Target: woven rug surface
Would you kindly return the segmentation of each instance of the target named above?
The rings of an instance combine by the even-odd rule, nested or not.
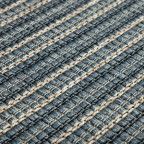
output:
[[[0,0],[0,144],[144,144],[144,0]]]

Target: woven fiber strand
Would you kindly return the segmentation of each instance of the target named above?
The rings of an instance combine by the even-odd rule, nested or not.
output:
[[[0,0],[0,144],[128,144],[144,144],[144,0]]]

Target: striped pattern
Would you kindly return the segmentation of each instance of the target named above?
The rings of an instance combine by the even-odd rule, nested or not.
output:
[[[121,144],[125,143],[134,144],[144,144],[144,0],[0,0],[0,97],[0,144],[82,144],[105,144],[109,143],[116,144]]]

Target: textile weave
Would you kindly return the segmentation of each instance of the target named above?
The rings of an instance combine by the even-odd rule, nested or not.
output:
[[[144,144],[144,0],[0,0],[0,144]]]

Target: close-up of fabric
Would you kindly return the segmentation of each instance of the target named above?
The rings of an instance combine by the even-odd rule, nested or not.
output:
[[[144,0],[0,0],[0,144],[144,144]]]

